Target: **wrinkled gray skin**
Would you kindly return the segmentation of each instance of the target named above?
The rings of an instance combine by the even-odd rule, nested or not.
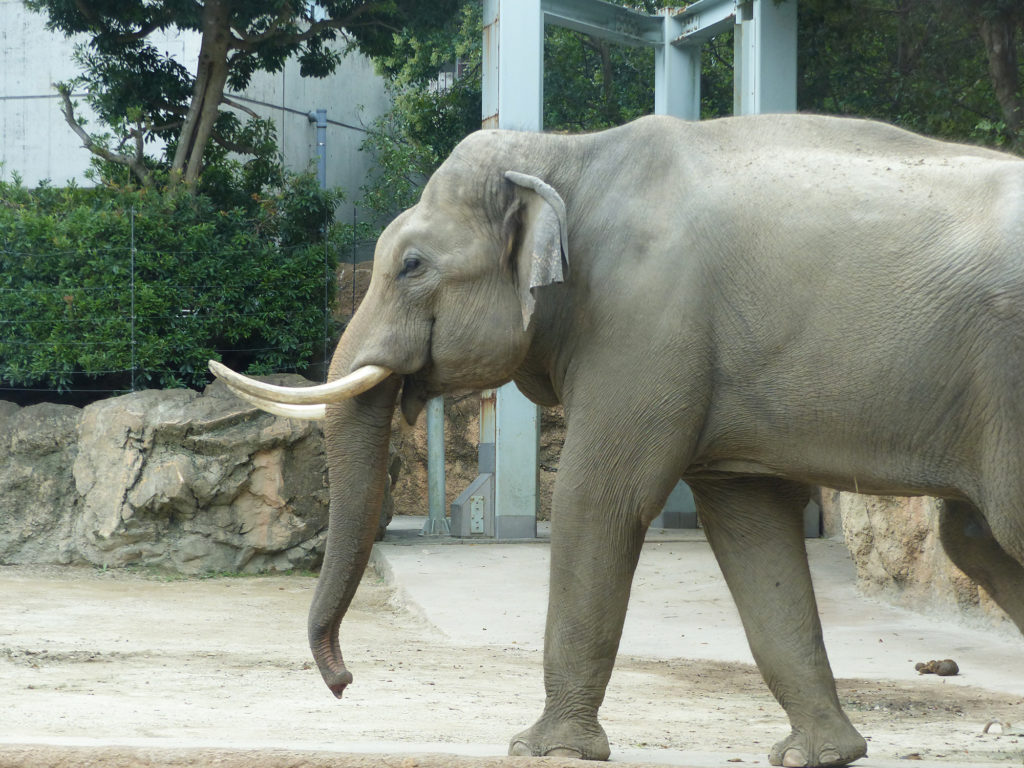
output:
[[[367,363],[387,366],[397,373],[364,395],[327,409],[332,508],[328,551],[310,617],[310,641],[326,682],[338,696],[351,679],[338,650],[337,629],[367,562],[385,483],[389,425],[398,394],[406,418],[415,418],[427,397],[458,389],[491,387],[512,380],[536,403],[565,405],[568,429],[553,501],[550,596],[544,654],[545,708],[536,724],[512,738],[512,754],[567,754],[602,760],[610,750],[597,716],[615,659],[633,574],[647,527],[680,477],[691,483],[705,529],[738,607],[758,667],[791,721],[792,732],[770,752],[773,765],[843,765],[865,754],[866,745],[840,708],[825,651],[802,539],[801,512],[815,484],[862,492],[944,497],[941,540],[951,558],[1024,626],[1024,162],[997,153],[929,140],[877,123],[805,116],[764,116],[695,123],[655,117],[591,136],[563,136],[484,131],[465,139],[431,179],[419,203],[396,219],[379,239],[370,291],[335,353],[333,377]],[[567,246],[564,282],[555,281]]]

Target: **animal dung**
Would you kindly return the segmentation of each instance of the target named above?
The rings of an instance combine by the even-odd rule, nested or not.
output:
[[[955,661],[951,659],[946,659],[942,660],[931,660],[925,663],[920,662],[914,665],[919,674],[935,674],[939,676],[950,676],[957,675],[959,671],[959,667]]]

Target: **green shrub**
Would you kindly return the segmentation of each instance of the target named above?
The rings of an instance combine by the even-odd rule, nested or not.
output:
[[[0,183],[0,390],[26,389],[109,392],[152,387],[202,386],[209,380],[205,362],[212,357],[253,373],[304,369],[324,351],[325,335],[333,334],[325,298],[334,296],[334,240],[328,227],[338,196],[320,190],[309,175],[288,178],[279,194],[251,198],[246,206],[221,211],[207,197],[112,187],[28,190],[16,180]]]

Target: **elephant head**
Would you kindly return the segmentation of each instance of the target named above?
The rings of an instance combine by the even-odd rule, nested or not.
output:
[[[309,616],[309,641],[323,678],[337,697],[353,679],[343,662],[338,639],[339,627],[368,561],[384,493],[392,416],[399,394],[404,418],[413,423],[428,398],[450,391],[493,387],[509,381],[529,351],[536,288],[562,280],[567,258],[566,207],[559,193],[539,176],[527,173],[508,146],[508,135],[491,131],[478,133],[463,142],[427,183],[419,203],[396,218],[378,239],[369,291],[342,337],[332,360],[328,384],[304,388],[277,387],[249,379],[211,360],[211,370],[241,396],[270,412],[297,418],[324,419],[330,482],[330,517],[326,553]]]

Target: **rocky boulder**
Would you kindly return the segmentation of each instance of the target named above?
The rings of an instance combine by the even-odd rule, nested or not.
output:
[[[89,563],[100,566],[148,565],[189,573],[220,571],[252,572],[316,567],[322,557],[328,514],[326,464],[320,424],[271,416],[234,397],[219,383],[200,393],[188,390],[143,391],[98,402],[83,409],[47,404],[23,408],[0,402],[0,563]]]
[[[84,409],[79,426],[80,441],[72,475],[82,504],[72,534],[79,552],[89,562],[120,566],[134,563],[168,567],[180,571],[260,571],[314,566],[320,557],[327,524],[326,466],[321,432],[315,423],[275,417],[240,401],[217,384],[202,395],[189,390],[145,391],[96,403]]]

